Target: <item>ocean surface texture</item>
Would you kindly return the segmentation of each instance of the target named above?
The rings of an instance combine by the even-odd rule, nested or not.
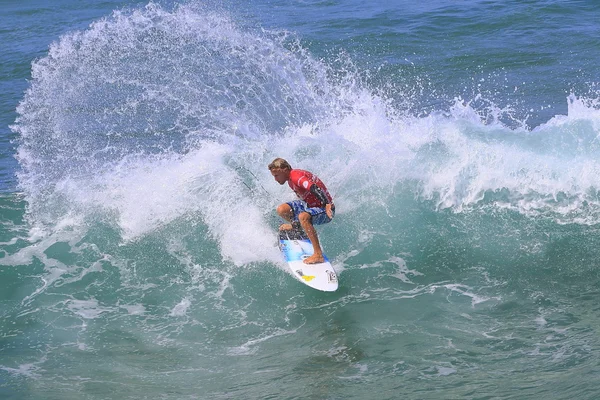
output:
[[[600,386],[600,2],[593,0],[423,0],[228,0],[143,2],[120,0],[2,0],[0,11],[0,399],[545,399],[599,399]],[[334,293],[317,292],[294,279],[276,245],[277,205],[295,198],[289,187],[276,184],[266,166],[276,156],[319,175],[334,196],[338,214],[332,223],[319,227],[322,245],[339,274],[340,288]]]

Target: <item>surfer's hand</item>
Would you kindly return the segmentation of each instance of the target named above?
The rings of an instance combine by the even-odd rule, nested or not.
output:
[[[330,204],[326,204],[325,207],[326,215],[331,219],[333,218],[332,205]]]

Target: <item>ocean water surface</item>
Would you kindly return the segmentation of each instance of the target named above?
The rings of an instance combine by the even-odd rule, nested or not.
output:
[[[600,4],[590,1],[317,1],[52,1],[2,2],[0,69],[0,398],[15,399],[596,399],[600,394],[600,157]],[[276,156],[319,175],[336,199],[335,221],[319,228],[322,245],[339,274],[340,288],[334,293],[319,292],[301,284],[288,271],[276,246],[277,204],[294,199],[291,190],[274,182],[266,166]]]

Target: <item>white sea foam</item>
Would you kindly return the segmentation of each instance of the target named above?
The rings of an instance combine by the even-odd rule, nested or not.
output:
[[[293,330],[277,329],[275,331],[266,334],[260,337],[253,339],[249,340],[245,343],[239,346],[230,348],[229,350],[229,354],[239,356],[244,355],[253,355],[259,350],[258,345],[264,342],[277,337],[291,334],[296,333],[295,329]]]
[[[0,370],[3,370],[11,374],[24,376],[28,378],[35,378],[39,377],[40,373],[45,371],[37,364],[42,364],[48,359],[44,356],[41,360],[31,363],[20,364],[17,368],[13,368],[0,365]]]
[[[93,319],[98,318],[101,314],[114,311],[109,307],[104,307],[100,305],[96,299],[92,298],[88,300],[78,300],[74,299],[68,300],[67,304],[67,308],[72,312],[77,315],[85,319]]]
[[[175,305],[171,311],[170,315],[173,316],[185,316],[189,307],[192,305],[191,300],[188,298],[184,298],[176,305]]]
[[[478,304],[481,303],[492,300],[500,300],[500,297],[490,297],[479,295],[473,292],[471,287],[461,284],[446,284],[442,286],[454,293],[458,293],[471,298],[471,303],[473,307]]]
[[[146,309],[143,304],[131,304],[129,305],[122,305],[119,307],[126,309],[129,315],[144,315],[146,311]]]
[[[455,373],[458,371],[454,368],[448,367],[436,366],[437,374],[439,376],[447,376]]]

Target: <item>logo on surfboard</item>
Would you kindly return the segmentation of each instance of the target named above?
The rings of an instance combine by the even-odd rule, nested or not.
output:
[[[328,281],[329,282],[337,282],[337,276],[335,272],[334,271],[326,270],[325,272],[327,273]]]
[[[296,273],[304,280],[308,282],[314,279],[316,277],[313,275],[304,275],[302,271],[300,270],[296,270]]]

